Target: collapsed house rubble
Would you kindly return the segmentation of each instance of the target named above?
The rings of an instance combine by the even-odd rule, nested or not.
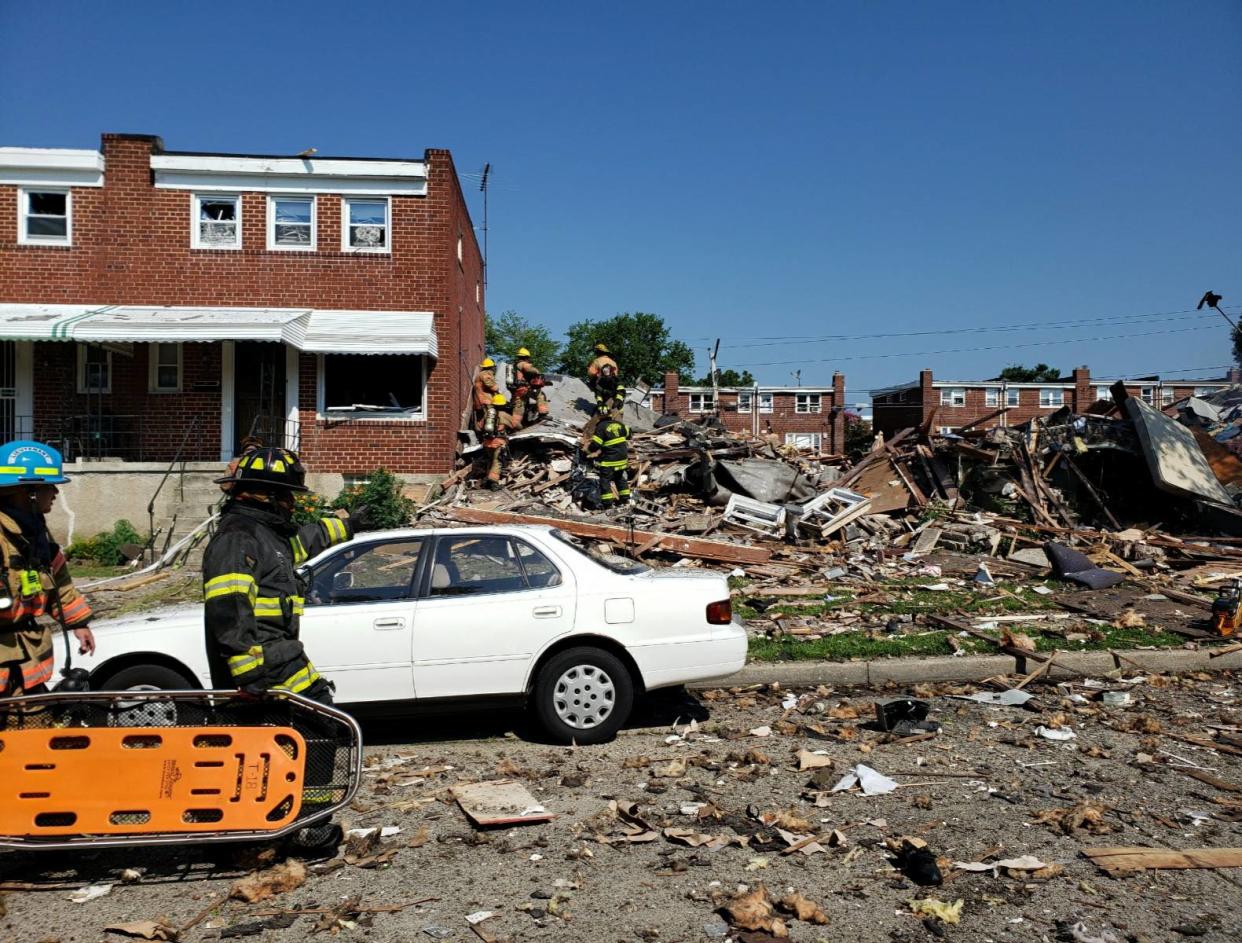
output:
[[[633,558],[682,566],[720,567],[736,577],[757,634],[815,637],[853,630],[914,632],[929,626],[962,634],[961,620],[887,611],[906,589],[900,581],[923,580],[917,591],[973,591],[1002,601],[1015,585],[1059,578],[1053,586],[1026,586],[1007,610],[1057,608],[1111,624],[1122,610],[1135,610],[1131,622],[1153,612],[1168,630],[1193,638],[1209,638],[1213,596],[1242,575],[1242,462],[1224,445],[1242,425],[1242,392],[1225,390],[1213,397],[1220,405],[1192,399],[1163,411],[1114,387],[1115,406],[1107,416],[1059,410],[1020,426],[983,428],[993,415],[945,433],[933,431],[934,416],[853,458],[800,451],[770,438],[738,436],[712,418],[657,414],[643,405],[641,388],[625,403],[634,501],[602,511],[596,481],[583,451],[592,398],[585,383],[556,375],[548,388],[549,418],[512,435],[500,491],[478,488],[477,444],[467,440],[459,469],[444,482],[441,496],[421,510],[422,520],[443,524],[528,523],[552,525]],[[1081,556],[1073,571],[1063,566],[1062,551]],[[798,618],[796,598],[808,609],[807,618]],[[1085,602],[1077,587],[1100,594]]]

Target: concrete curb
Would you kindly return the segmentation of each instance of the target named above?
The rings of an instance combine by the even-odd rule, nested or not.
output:
[[[791,687],[817,685],[848,686],[871,686],[887,683],[960,682],[981,681],[997,675],[1025,675],[1039,666],[1036,662],[1007,655],[972,655],[959,657],[898,658],[848,662],[789,662],[749,664],[739,672],[724,679],[689,685],[695,689],[777,683]],[[1128,673],[1142,670],[1153,672],[1221,671],[1242,668],[1242,650],[1214,659],[1209,658],[1210,650],[1167,649],[1059,653],[1049,676],[1055,679],[1076,677],[1077,673],[1100,676],[1119,667]]]

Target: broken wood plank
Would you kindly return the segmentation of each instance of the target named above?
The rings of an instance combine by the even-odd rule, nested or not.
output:
[[[1187,767],[1172,767],[1179,769],[1185,774],[1199,781],[1223,791],[1229,792],[1242,793],[1242,787],[1230,782],[1221,779],[1203,771]]]
[[[524,785],[508,779],[455,785],[448,790],[468,817],[479,826],[488,826],[545,822],[555,818],[555,814],[546,811]]]
[[[1003,406],[972,421],[964,425],[954,428],[957,435],[1003,415],[1009,411],[1010,407]]]
[[[1093,501],[1100,509],[1114,529],[1121,530],[1121,525],[1086,476],[1069,455],[1065,454],[1064,462],[1086,491]],[[1064,453],[1057,452],[1058,457]]]
[[[1209,869],[1242,867],[1242,848],[1205,848],[1178,850],[1141,847],[1101,847],[1083,849],[1083,854],[1108,874],[1118,874],[1149,869]]]
[[[741,565],[766,563],[771,557],[771,551],[765,548],[728,543],[723,541],[687,537],[582,521],[520,514],[470,507],[452,507],[444,510],[447,516],[466,523],[485,524],[527,524],[553,527],[578,536],[610,541],[623,546],[638,545],[656,537],[660,539],[652,548],[691,557]]]

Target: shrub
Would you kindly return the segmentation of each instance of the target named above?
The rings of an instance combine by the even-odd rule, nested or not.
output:
[[[402,527],[408,523],[416,506],[414,501],[404,495],[402,481],[392,473],[382,468],[372,473],[365,485],[344,489],[332,504],[332,508],[343,508],[351,512],[365,506],[370,529],[382,529]]]
[[[74,541],[65,551],[67,558],[77,560],[89,560],[103,566],[118,566],[125,562],[125,557],[121,551],[121,547],[127,544],[145,545],[145,541],[128,520],[123,519],[116,522],[111,532],[104,532],[84,540]]]
[[[299,526],[316,521],[330,513],[332,507],[326,499],[314,492],[301,492],[295,494],[294,499],[295,504],[292,521]]]

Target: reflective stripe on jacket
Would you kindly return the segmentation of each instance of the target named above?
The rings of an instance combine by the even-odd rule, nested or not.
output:
[[[628,463],[628,440],[630,432],[625,424],[616,420],[610,420],[597,427],[591,441],[593,454],[597,452],[595,460],[597,465],[604,468],[625,467]]]

